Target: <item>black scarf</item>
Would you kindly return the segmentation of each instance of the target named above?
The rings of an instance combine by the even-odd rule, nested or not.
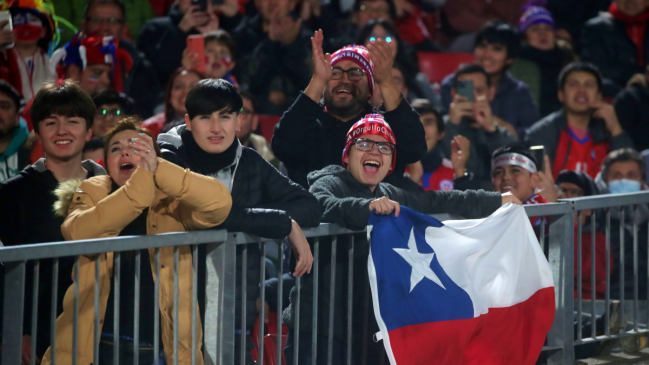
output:
[[[201,174],[208,175],[214,175],[219,171],[233,164],[235,160],[239,142],[236,136],[233,142],[224,152],[217,154],[208,153],[201,149],[193,138],[192,132],[186,129],[181,134],[181,138],[186,149],[188,158]]]

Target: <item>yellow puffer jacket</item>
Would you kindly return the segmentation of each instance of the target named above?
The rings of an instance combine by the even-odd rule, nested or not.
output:
[[[212,228],[222,223],[228,215],[232,204],[231,196],[226,188],[216,179],[191,172],[159,158],[155,174],[139,167],[124,186],[111,194],[112,181],[109,176],[97,176],[84,181],[68,182],[61,185],[57,191],[59,199],[55,207],[59,214],[68,215],[61,229],[66,240],[78,240],[118,236],[121,231],[147,208],[147,235]],[[94,260],[100,260],[100,325],[103,325],[113,272],[113,252],[104,254],[79,257],[79,314],[78,365],[90,365],[93,361],[94,303]],[[180,246],[179,251],[179,351],[178,356],[180,364],[191,364],[192,335],[191,330],[192,276],[192,258],[189,246]],[[173,363],[173,248],[160,248],[160,303],[162,339],[167,363]],[[66,292],[63,302],[63,312],[56,321],[56,364],[72,364],[73,315],[74,291],[72,285]],[[197,364],[202,365],[203,361],[201,354],[202,332],[199,317],[197,335]],[[43,357],[43,364],[49,365],[51,361],[51,347]],[[151,266],[154,272],[154,250],[150,248]]]

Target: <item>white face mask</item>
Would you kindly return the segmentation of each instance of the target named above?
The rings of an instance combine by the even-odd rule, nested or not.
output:
[[[641,183],[635,180],[623,179],[609,181],[608,185],[610,193],[615,194],[622,193],[626,193],[639,192],[641,189]]]

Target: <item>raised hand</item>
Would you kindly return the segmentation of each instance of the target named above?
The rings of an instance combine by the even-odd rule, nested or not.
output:
[[[474,112],[475,110],[474,118],[479,125],[484,129],[489,132],[495,132],[496,128],[492,115],[491,106],[490,108],[489,102],[486,96],[483,95],[476,97],[475,107]]]
[[[132,139],[130,143],[130,147],[135,151],[133,152],[141,156],[140,167],[152,172],[155,172],[157,168],[158,162],[153,140],[151,137],[144,133],[140,133],[140,137]]]
[[[558,193],[552,173],[552,169],[548,155],[544,155],[544,171],[538,171],[539,178],[539,182],[537,188],[541,190],[539,194],[549,202],[556,202],[558,199]]]
[[[15,42],[14,33],[12,30],[4,30],[3,28],[8,24],[9,20],[2,20],[4,21],[0,21],[0,48],[1,48]]]
[[[466,171],[466,165],[470,156],[470,140],[463,136],[459,135],[456,135],[451,142],[451,160],[456,178],[464,176]]]
[[[606,128],[611,134],[613,136],[617,136],[623,132],[622,128],[620,124],[613,106],[610,104],[602,100],[590,103],[590,107],[594,110],[592,117],[598,119],[604,120]]]
[[[455,94],[449,108],[449,121],[454,124],[457,125],[461,124],[462,118],[465,117],[474,118],[474,104],[465,97],[459,94]]]
[[[314,71],[314,76],[312,76],[324,85],[330,80],[332,75],[331,62],[331,54],[327,53],[325,54],[322,47],[323,41],[323,30],[319,30],[314,33],[314,37],[311,37]]]
[[[380,85],[384,83],[393,83],[392,73],[392,69],[394,61],[394,57],[396,54],[396,42],[387,43],[384,39],[378,39],[374,41],[370,41],[367,47],[369,52],[369,56],[374,66],[374,78],[376,83]]]
[[[209,21],[209,16],[206,12],[200,11],[198,6],[195,5],[190,7],[183,17],[178,25],[178,28],[185,33],[188,33],[190,30],[195,29],[205,24]]]

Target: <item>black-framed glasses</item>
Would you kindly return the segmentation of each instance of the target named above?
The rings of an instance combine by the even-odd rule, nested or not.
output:
[[[120,25],[125,23],[125,20],[121,18],[115,17],[109,17],[105,18],[101,17],[94,16],[96,17],[88,17],[87,16],[86,21],[90,23],[101,24],[101,23],[106,22],[110,24],[120,24]]]
[[[121,115],[121,110],[119,109],[109,109],[103,108],[97,110],[97,115],[101,116],[112,117],[117,117]]]
[[[365,73],[366,72],[358,68],[354,68],[346,70],[341,69],[343,68],[337,67],[332,67],[332,75],[331,79],[333,80],[337,80],[342,78],[343,74],[347,74],[349,80],[353,81],[357,81],[361,80]]]
[[[361,138],[354,141],[355,145],[358,150],[363,152],[367,152],[371,151],[376,144],[378,150],[381,154],[388,155],[392,155],[395,149],[395,145],[389,142],[377,142],[372,140]]]

